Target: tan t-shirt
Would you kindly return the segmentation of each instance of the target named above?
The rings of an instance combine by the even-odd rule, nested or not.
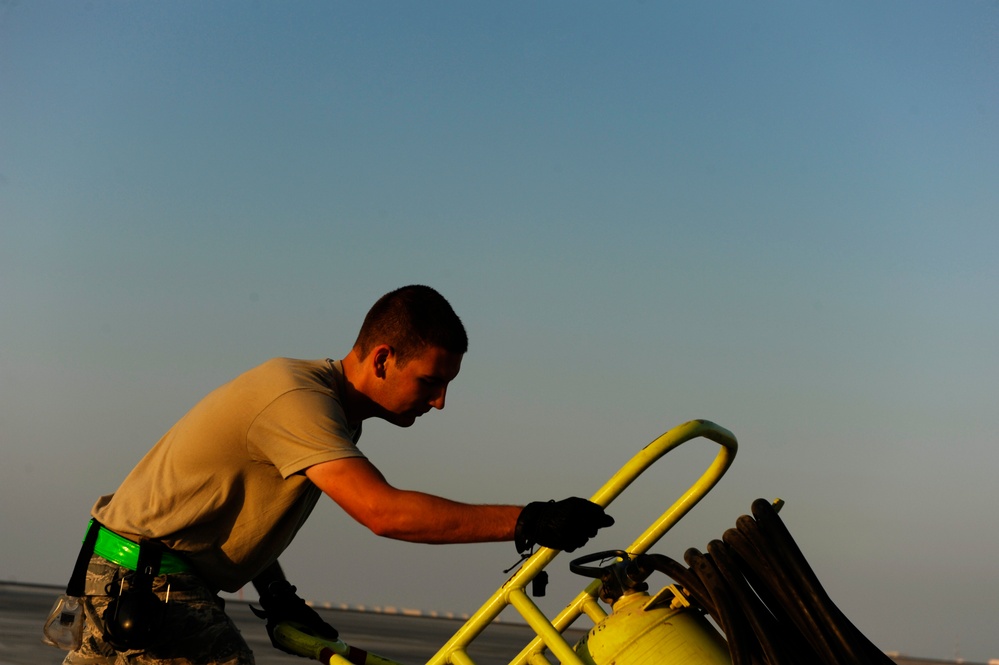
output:
[[[100,497],[91,514],[108,528],[129,539],[157,538],[170,548],[186,555],[206,581],[224,591],[236,591],[254,578],[286,548],[318,501],[321,492],[302,472],[316,463],[363,455],[355,445],[361,430],[350,431],[339,396],[344,394],[342,367],[337,360],[272,359],[211,392],[178,421],[134,468],[114,494]]]

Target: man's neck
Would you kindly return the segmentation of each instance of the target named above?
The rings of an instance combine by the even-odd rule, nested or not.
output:
[[[345,414],[350,428],[355,431],[362,421],[374,415],[374,404],[363,392],[364,380],[365,380],[362,363],[353,350],[341,360],[346,394],[342,396]]]

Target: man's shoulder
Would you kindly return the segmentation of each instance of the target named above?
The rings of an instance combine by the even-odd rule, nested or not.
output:
[[[265,361],[247,372],[251,373],[287,375],[291,377],[309,377],[319,375],[327,375],[335,372],[335,363],[328,359],[303,359],[288,357],[275,357]]]
[[[304,359],[282,356],[277,356],[264,361],[254,369],[271,368],[319,367],[327,365],[331,362],[327,359]]]
[[[336,362],[329,359],[302,359],[286,357],[275,357],[264,362],[244,374],[242,378],[247,381],[266,384],[272,391],[285,392],[295,390],[314,390],[337,393],[341,373]]]

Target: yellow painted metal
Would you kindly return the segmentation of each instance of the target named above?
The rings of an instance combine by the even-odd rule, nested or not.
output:
[[[594,627],[576,647],[576,652],[586,665],[732,665],[727,644],[720,634],[711,626],[700,612],[684,607],[660,606],[645,593],[632,593],[624,596],[615,603],[612,614]]]
[[[488,599],[429,661],[426,665],[444,665],[457,662],[452,656],[457,653],[467,658],[467,646],[492,623],[507,606],[513,605],[537,635],[510,664],[513,665],[536,665],[544,662],[542,654],[546,648],[564,665],[586,665],[564,639],[563,634],[583,613],[596,623],[607,615],[594,603],[600,588],[600,581],[594,580],[554,619],[549,620],[525,593],[523,589],[561,552],[547,548],[540,548]],[[605,508],[626,489],[640,475],[663,456],[687,441],[703,437],[718,444],[721,448],[709,467],[695,483],[681,496],[626,549],[630,555],[644,554],[713,488],[731,465],[738,448],[735,436],[728,430],[707,420],[693,420],[671,429],[647,445],[605,483],[590,499]]]
[[[299,656],[310,658],[329,665],[340,665],[351,664],[360,658],[355,658],[359,652],[341,640],[327,640],[317,635],[306,626],[294,622],[286,621],[277,624],[274,628],[275,637],[288,649]],[[364,652],[364,665],[402,665],[397,662],[371,653]],[[355,660],[347,660],[353,656]]]
[[[475,663],[466,651],[462,650],[456,650],[452,655],[452,662],[456,665],[475,665]]]
[[[426,665],[476,665],[468,652],[469,645],[509,606],[514,607],[537,635],[509,665],[552,665],[546,656],[546,649],[564,665],[592,665],[592,638],[588,640],[589,647],[581,650],[585,659],[565,640],[563,633],[584,613],[597,627],[629,623],[616,639],[624,640],[635,635],[636,624],[641,632],[658,628],[657,640],[669,641],[674,637],[662,629],[663,615],[686,626],[681,631],[693,634],[701,629],[696,620],[704,620],[696,612],[657,606],[659,595],[644,605],[640,615],[623,614],[620,618],[606,612],[596,601],[602,583],[595,579],[553,619],[549,619],[527,595],[525,588],[561,551],[542,547],[522,563],[520,567],[466,622],[429,661]],[[711,464],[701,477],[625,550],[632,556],[645,553],[713,488],[730,466],[737,451],[737,441],[731,432],[709,421],[693,420],[670,430],[647,445],[605,483],[590,499],[605,508],[624,491],[634,480],[668,452],[693,439],[704,438],[719,444],[721,448]],[[316,638],[291,627],[282,642],[291,646],[300,655],[322,661],[321,651],[331,665],[344,665],[349,648],[342,641],[318,643]],[[369,653],[365,665],[400,665],[396,662]],[[701,661],[691,660],[691,665],[724,663],[728,660]],[[639,665],[642,660],[617,660],[622,665]],[[652,661],[657,665],[666,661]]]

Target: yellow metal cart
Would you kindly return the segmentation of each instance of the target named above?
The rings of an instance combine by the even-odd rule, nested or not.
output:
[[[687,441],[702,438],[720,445],[720,451],[704,474],[625,550],[594,555],[573,561],[573,571],[596,578],[554,618],[547,617],[530,598],[526,589],[561,551],[542,547],[523,562],[516,572],[480,607],[438,652],[426,665],[477,665],[468,652],[469,645],[508,607],[513,607],[537,635],[510,664],[551,665],[549,654],[563,665],[630,665],[683,663],[689,665],[730,665],[725,639],[704,617],[704,612],[688,603],[682,589],[673,584],[651,597],[640,583],[615,599],[610,614],[598,602],[609,568],[587,565],[610,557],[619,569],[651,548],[714,487],[732,463],[738,448],[735,436],[726,429],[706,420],[693,420],[672,429],[648,444],[591,496],[592,501],[606,508],[637,478],[664,455]],[[279,639],[293,652],[332,665],[401,665],[393,661],[352,647],[341,641],[331,642],[316,638],[300,626],[282,624],[275,628]],[[586,639],[574,645],[565,640],[564,633],[584,614],[594,625]]]

